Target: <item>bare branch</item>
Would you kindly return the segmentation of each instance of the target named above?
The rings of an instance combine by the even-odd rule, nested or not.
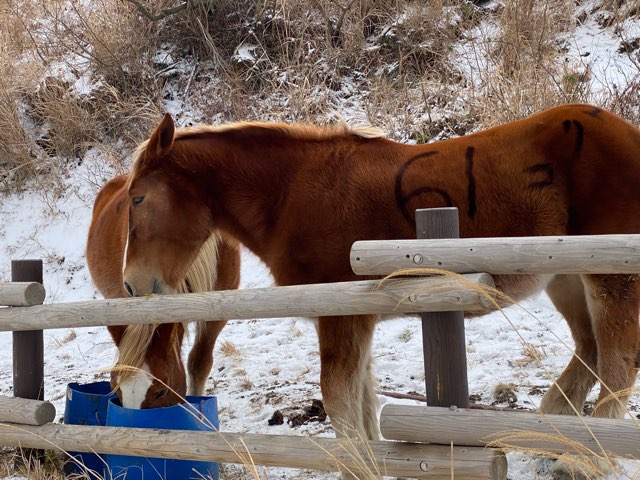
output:
[[[342,9],[342,12],[334,29],[332,35],[332,43],[334,47],[342,44],[342,28],[345,17],[354,4],[356,0],[351,0],[349,4],[345,8],[338,4],[338,7]]]

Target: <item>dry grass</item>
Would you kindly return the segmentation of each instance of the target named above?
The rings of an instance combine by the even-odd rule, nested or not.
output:
[[[226,340],[221,343],[220,348],[220,352],[225,356],[235,358],[241,357],[241,352],[235,344],[228,340]]]
[[[50,341],[54,348],[58,349],[62,347],[68,343],[76,339],[77,335],[74,329],[70,329],[63,338],[53,337]]]
[[[62,461],[60,455],[56,452],[52,450],[48,450],[44,451],[43,461],[27,460],[29,457],[22,451],[11,448],[6,448],[0,447],[0,478],[11,477],[18,475],[29,480],[64,480],[65,476],[62,472]],[[74,480],[80,480],[79,477]]]
[[[559,56],[557,39],[562,35],[571,35],[575,26],[572,13],[576,6],[569,0],[529,0],[523,1],[509,0],[504,2],[504,7],[498,18],[498,36],[485,32],[475,49],[475,61],[479,63],[480,88],[474,94],[473,111],[477,112],[479,123],[485,126],[495,125],[516,119],[559,103],[567,103],[587,100],[589,96],[588,85],[588,73],[565,61]]]
[[[515,365],[522,368],[530,365],[534,365],[540,363],[547,355],[544,349],[544,346],[537,346],[530,343],[523,344],[522,358],[516,360],[510,361],[510,364]]]
[[[455,136],[517,118],[560,102],[595,100],[590,88],[594,73],[579,61],[563,61],[558,38],[570,38],[577,23],[589,14],[614,27],[640,15],[639,3],[604,0],[586,14],[572,0],[509,0],[485,8],[463,0],[408,2],[401,0],[255,0],[194,2],[189,9],[155,22],[144,17],[132,2],[111,0],[83,2],[36,0],[0,0],[0,19],[6,27],[0,34],[0,150],[5,191],[29,178],[52,171],[62,173],[69,159],[82,159],[88,150],[129,149],[147,135],[162,111],[164,100],[181,101],[194,121],[208,123],[252,118],[323,123],[335,118],[334,111],[345,108],[364,113],[358,121],[379,125],[397,139],[422,142]],[[599,102],[635,122],[640,117],[637,80],[625,86],[612,85],[609,98]],[[141,2],[151,13],[176,4],[168,0],[149,0]],[[636,59],[633,39],[627,39],[630,59]]]
[[[0,149],[0,187],[4,192],[24,188],[27,181],[41,176],[63,175],[69,160],[81,160],[89,149],[118,144],[131,147],[145,136],[160,114],[160,91],[148,60],[155,48],[146,24],[135,24],[141,20],[122,6],[122,2],[105,1],[82,4],[75,2],[52,2],[44,0],[0,0],[0,19],[5,27],[0,32]]]
[[[15,61],[27,53],[28,33],[26,27],[13,13],[14,5],[6,1],[0,2],[0,22],[3,26],[0,32],[0,190],[5,190],[8,184],[12,184],[20,179],[33,174],[38,168],[30,152],[35,142],[21,121],[23,110],[17,100],[24,92],[33,89],[43,73],[43,69],[33,58],[23,64]],[[29,4],[25,3],[25,10],[29,12]]]

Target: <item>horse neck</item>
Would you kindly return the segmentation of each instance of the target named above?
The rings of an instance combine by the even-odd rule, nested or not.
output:
[[[306,142],[290,138],[288,142],[267,141],[262,139],[242,141],[234,138],[230,140],[223,135],[221,139],[213,139],[207,150],[208,154],[200,157],[185,153],[184,158],[189,158],[193,163],[185,168],[204,193],[216,227],[230,233],[259,256],[263,255],[262,247],[268,244],[279,216],[279,212],[286,198],[291,180],[295,175],[297,168],[314,156],[313,150],[318,148]]]

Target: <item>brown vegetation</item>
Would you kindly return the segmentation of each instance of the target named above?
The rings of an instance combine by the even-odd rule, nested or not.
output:
[[[41,0],[0,0],[0,20],[7,27],[0,32],[0,174],[5,192],[22,188],[26,179],[65,167],[72,160],[81,160],[88,148],[128,150],[147,133],[162,111],[164,101],[180,102],[192,122],[217,122],[253,118],[324,123],[347,110],[359,112],[357,120],[378,125],[400,140],[426,141],[456,135],[517,118],[553,104],[576,101],[595,101],[634,120],[638,119],[638,80],[612,86],[608,99],[594,98],[590,89],[594,71],[561,54],[576,25],[593,14],[600,24],[614,29],[640,14],[638,3],[602,0],[594,11],[584,11],[572,1],[538,0],[491,2],[456,0],[417,2],[395,0],[197,1],[188,6],[176,0],[70,2]],[[634,41],[620,31],[622,49],[640,66]]]

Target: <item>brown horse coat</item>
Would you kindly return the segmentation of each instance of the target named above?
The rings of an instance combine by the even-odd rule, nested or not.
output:
[[[460,232],[463,237],[640,233],[640,134],[637,128],[609,112],[590,105],[567,105],[556,107],[524,119],[459,138],[425,145],[404,145],[355,129],[256,123],[177,130],[167,114],[148,140],[139,147],[129,186],[130,229],[124,279],[130,289],[141,296],[164,284],[177,260],[195,250],[215,227],[236,237],[264,261],[280,285],[356,280],[349,266],[349,249],[355,240],[415,238],[414,209],[453,206],[460,210]],[[560,312],[566,317],[576,343],[576,356],[544,397],[541,410],[552,413],[578,412],[596,379],[589,370],[596,371],[603,385],[595,415],[621,417],[636,373],[634,362],[639,340],[638,313],[640,307],[637,275],[589,275],[546,278],[513,275],[496,277],[497,286],[517,300],[545,287]],[[350,429],[367,438],[377,438],[376,399],[369,352],[376,317],[320,317],[318,327],[321,362],[321,387],[327,410],[336,429],[348,433]],[[149,257],[149,253],[171,245],[173,258]],[[609,391],[620,392],[618,398],[609,398]]]

